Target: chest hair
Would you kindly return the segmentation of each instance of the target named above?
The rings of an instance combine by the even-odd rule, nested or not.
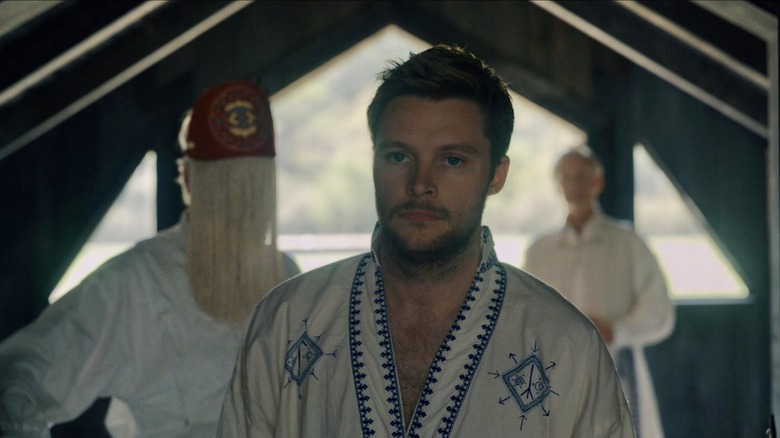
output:
[[[391,319],[391,325],[393,345],[402,400],[404,416],[404,421],[407,427],[411,419],[429,370],[435,356],[449,329],[454,317],[437,318],[423,311],[417,311],[415,316],[404,316],[400,315],[395,319]]]

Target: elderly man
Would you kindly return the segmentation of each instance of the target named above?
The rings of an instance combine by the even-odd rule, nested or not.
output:
[[[664,437],[650,374],[642,347],[659,342],[669,336],[673,329],[675,320],[674,308],[668,295],[665,279],[655,258],[647,246],[628,223],[616,221],[601,213],[597,200],[604,186],[603,167],[599,159],[584,145],[566,152],[560,157],[555,168],[555,177],[568,208],[568,217],[563,229],[540,238],[527,249],[525,269],[559,290],[592,320],[608,345],[621,375],[622,386],[629,400],[638,436],[645,438]]]

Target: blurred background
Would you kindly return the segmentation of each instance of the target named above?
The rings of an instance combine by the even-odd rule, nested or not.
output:
[[[377,85],[376,74],[388,64],[440,42],[463,44],[488,61],[511,86],[516,118],[509,177],[503,192],[489,198],[483,222],[492,228],[501,260],[522,267],[524,247],[537,235],[561,227],[566,217],[551,174],[556,157],[565,149],[585,141],[603,158],[608,182],[601,201],[605,213],[632,221],[661,262],[677,307],[678,324],[671,338],[647,350],[667,437],[755,437],[764,434],[771,412],[778,410],[778,301],[777,4],[772,2],[625,1],[261,2],[161,2],[2,1],[0,9],[0,173],[0,246],[0,340],[28,322],[105,260],[176,222],[183,208],[176,182],[176,133],[182,116],[196,96],[215,83],[236,78],[257,80],[270,92],[276,134],[279,243],[306,270],[367,250],[376,218],[371,177],[371,146],[364,113]]]

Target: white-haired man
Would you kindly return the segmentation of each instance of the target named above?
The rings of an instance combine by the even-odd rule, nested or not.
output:
[[[656,258],[630,224],[612,219],[602,213],[597,200],[604,187],[603,165],[587,146],[579,146],[568,151],[559,158],[555,168],[555,177],[568,208],[567,222],[562,229],[539,238],[529,247],[526,254],[525,269],[559,290],[593,321],[607,344],[618,368],[623,388],[628,399],[638,437],[649,438],[663,438],[663,432],[650,373],[642,347],[662,341],[672,333],[675,321],[674,308],[668,295],[665,279]]]

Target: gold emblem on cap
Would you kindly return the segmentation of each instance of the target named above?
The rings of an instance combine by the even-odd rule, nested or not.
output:
[[[225,112],[228,113],[228,121],[229,125],[228,130],[231,134],[245,138],[249,137],[257,132],[257,127],[255,123],[256,117],[254,107],[250,102],[243,100],[238,100],[227,104],[224,108]],[[242,112],[244,116],[242,121],[238,112]]]

